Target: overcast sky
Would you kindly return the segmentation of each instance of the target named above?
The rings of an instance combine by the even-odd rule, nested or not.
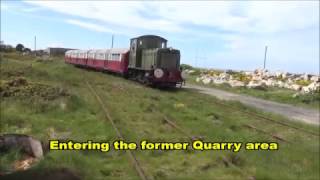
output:
[[[319,1],[303,1],[299,2],[291,1],[282,2],[276,1],[244,1],[240,2],[236,1],[231,2],[223,1],[204,1],[198,2],[182,1],[148,2],[136,1],[132,2],[128,1],[113,2],[97,1],[93,2],[79,1],[1,1],[1,39],[6,43],[14,45],[21,43],[33,49],[34,36],[37,35],[37,48],[43,48],[55,46],[84,49],[93,48],[110,48],[111,42],[111,34],[115,35],[115,47],[128,47],[130,38],[146,34],[157,34],[169,40],[168,45],[181,50],[181,62],[202,67],[209,67],[227,69],[252,70],[263,66],[263,62],[265,45],[268,45],[267,68],[273,70],[281,70],[293,72],[310,72],[319,74]]]

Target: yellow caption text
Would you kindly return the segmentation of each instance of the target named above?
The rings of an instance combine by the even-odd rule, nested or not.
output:
[[[116,150],[193,150],[197,151],[220,150],[226,150],[234,152],[239,152],[242,148],[249,151],[256,150],[278,150],[280,145],[276,142],[245,142],[247,143],[239,142],[205,142],[200,140],[196,140],[192,142],[150,142],[146,140],[142,140],[142,141],[138,143],[132,142],[127,142],[120,140],[114,141],[113,143],[105,142],[95,142],[90,140],[85,142],[80,142],[69,140],[70,141],[49,140],[49,146],[50,150],[96,150],[104,152],[110,151],[111,149]]]

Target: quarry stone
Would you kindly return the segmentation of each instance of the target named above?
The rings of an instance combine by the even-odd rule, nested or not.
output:
[[[229,85],[234,88],[238,87],[255,88],[259,89],[260,88],[276,87],[290,89],[298,92],[305,93],[309,93],[318,92],[320,89],[320,75],[311,75],[306,73],[304,74],[297,74],[280,71],[273,72],[266,69],[257,69],[253,71],[239,71],[227,70],[223,72],[222,71],[208,70],[209,71],[202,70],[200,76],[196,78],[196,82],[201,82],[204,84],[209,84],[211,83],[219,85],[225,83]]]

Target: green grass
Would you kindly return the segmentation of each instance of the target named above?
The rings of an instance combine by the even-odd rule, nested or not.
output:
[[[89,139],[97,141],[101,140],[111,142],[117,139],[116,134],[111,125],[105,118],[102,110],[97,101],[85,84],[82,79],[86,78],[96,90],[109,110],[112,117],[127,141],[139,142],[144,139],[150,141],[189,141],[186,137],[168,125],[163,123],[161,113],[166,114],[180,126],[194,135],[200,135],[207,141],[217,142],[222,141],[252,142],[275,141],[271,137],[242,127],[243,124],[251,124],[295,143],[291,144],[280,142],[280,149],[276,151],[258,151],[254,152],[242,150],[238,153],[223,151],[134,151],[147,176],[152,179],[247,179],[251,177],[258,179],[319,179],[319,138],[300,133],[293,130],[258,120],[238,112],[231,112],[215,103],[218,99],[188,90],[180,89],[167,91],[145,87],[137,83],[109,74],[81,69],[65,64],[61,59],[57,58],[53,61],[36,61],[31,57],[17,58],[13,55],[7,54],[1,62],[1,80],[8,81],[22,75],[31,83],[41,83],[53,88],[61,88],[65,90],[67,95],[48,100],[39,96],[23,96],[1,97],[1,126],[0,133],[25,133],[46,141],[50,138],[50,133],[53,128],[56,136],[77,141],[85,141]],[[99,152],[50,151],[41,162],[32,168],[33,170],[50,169],[61,167],[70,168],[86,179],[139,179],[128,157],[124,152],[112,150],[106,153]],[[232,105],[250,111],[258,112],[274,119],[307,129],[314,132],[319,132],[319,127],[295,122],[291,122],[280,116],[269,114],[244,106],[237,102],[226,102]],[[233,165],[224,165],[223,156],[229,160],[236,159]],[[7,160],[1,155],[0,162]]]
[[[240,94],[243,94],[260,98],[277,102],[294,105],[297,106],[308,108],[319,109],[320,107],[320,93],[307,94],[303,94],[296,96],[298,97],[293,97],[297,92],[293,90],[273,87],[262,90],[263,89],[251,89],[243,87],[236,87],[232,88],[227,84],[216,85],[218,84],[210,84],[206,85],[201,82],[196,82],[195,80],[197,76],[195,76],[191,75],[187,77],[187,83],[189,83],[203,86],[216,88],[227,91]]]

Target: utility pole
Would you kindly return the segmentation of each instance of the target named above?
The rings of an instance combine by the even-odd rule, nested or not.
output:
[[[114,40],[114,35],[112,35],[111,48],[112,50],[113,46]]]
[[[36,51],[36,36],[34,36],[34,46],[35,56],[37,54]]]
[[[265,70],[266,66],[266,62],[267,52],[268,46],[265,46],[265,50],[264,59],[264,66],[263,66]]]

